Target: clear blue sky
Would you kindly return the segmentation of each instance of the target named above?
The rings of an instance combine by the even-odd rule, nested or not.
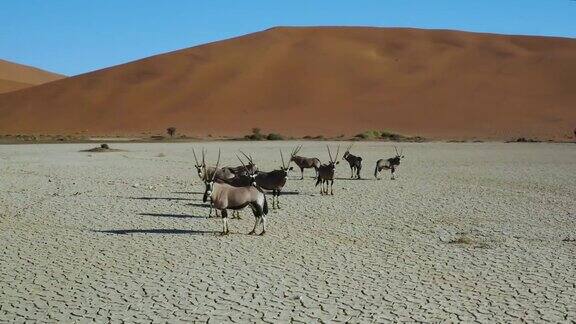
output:
[[[180,0],[0,0],[0,58],[65,74],[72,75],[123,63],[156,54],[249,33],[280,25],[287,26],[347,25],[449,29],[510,34],[544,35],[576,38],[576,0],[318,0]]]

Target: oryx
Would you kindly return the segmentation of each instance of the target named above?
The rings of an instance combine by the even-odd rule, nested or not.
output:
[[[399,165],[402,158],[403,159],[404,157],[403,152],[403,148],[399,153],[396,147],[395,145],[394,147],[396,154],[396,156],[392,158],[385,159],[381,159],[376,162],[376,165],[374,173],[375,178],[379,180],[378,175],[380,171],[384,169],[389,170],[391,170],[391,179],[395,181],[395,174],[394,176],[395,171]]]
[[[221,180],[220,181],[235,187],[245,187],[252,186],[256,185],[255,179],[256,175],[254,170],[256,170],[255,166],[251,161],[249,165],[247,165],[242,161],[238,155],[236,155],[242,166],[236,168],[235,174],[231,177],[219,177],[220,171],[225,171],[231,168],[226,168],[226,167],[218,169],[218,171],[215,176],[217,180]],[[240,209],[235,209],[232,214],[232,218],[241,219],[240,214]],[[209,216],[211,215],[212,206],[211,204]]]
[[[257,185],[262,188],[268,190],[272,190],[272,208],[280,208],[279,200],[279,196],[281,191],[285,184],[287,179],[287,175],[288,171],[294,169],[290,165],[290,161],[296,152],[297,148],[294,148],[292,152],[289,160],[285,163],[283,156],[282,150],[280,148],[280,154],[282,165],[279,170],[275,170],[268,172],[258,172],[255,178]]]
[[[209,177],[207,176],[205,160],[205,149],[202,149],[202,161],[200,164],[199,162],[194,149],[193,150],[192,148],[195,161],[195,166],[198,175],[201,180],[204,181],[208,180]]]
[[[266,197],[262,190],[253,185],[242,187],[235,187],[223,181],[218,179],[213,175],[211,179],[205,183],[206,187],[203,199],[205,203],[209,197],[215,210],[220,210],[223,221],[223,228],[222,235],[229,234],[227,214],[227,209],[236,210],[241,209],[249,205],[253,211],[255,218],[255,222],[253,230],[249,234],[254,234],[259,223],[262,223],[262,231],[260,235],[266,234],[266,216],[268,213],[268,207]],[[219,150],[216,168],[218,167],[220,160],[220,150]]]
[[[240,175],[255,174],[258,170],[257,166],[255,164],[251,155],[250,156],[241,151],[239,152],[248,160],[248,164],[244,164],[240,159],[242,165],[235,167],[225,167],[233,174],[237,176]]]
[[[193,148],[193,153],[195,161],[195,166],[197,170],[197,173],[202,182],[205,183],[214,178],[221,180],[227,180],[232,179],[235,177],[234,173],[227,168],[223,168],[219,169],[213,166],[207,166],[205,161],[206,151],[203,147],[202,151],[202,155],[201,164],[199,162],[194,149]],[[212,204],[210,201],[210,206],[208,218],[212,216]],[[236,212],[236,218],[240,218],[239,213],[240,212]],[[218,214],[216,210],[216,217],[218,217]]]
[[[290,161],[294,161],[296,165],[300,168],[301,172],[301,181],[304,177],[303,174],[304,169],[309,168],[314,168],[316,172],[316,177],[318,177],[318,170],[320,166],[321,162],[318,158],[308,158],[300,156],[294,155],[299,152],[302,147],[302,145],[298,146],[295,152],[292,156],[290,160]]]
[[[346,150],[343,156],[343,160],[345,160],[349,163],[351,174],[351,179],[354,178],[355,172],[356,174],[357,179],[361,179],[361,175],[360,174],[362,166],[362,157],[358,156],[356,156],[350,153],[350,149],[352,148],[353,144],[350,144]]]
[[[235,174],[234,170],[237,168],[232,168],[228,167],[219,168],[212,166],[207,166],[205,162],[205,158],[206,150],[202,148],[202,163],[199,163],[194,149],[193,148],[193,152],[196,164],[195,165],[199,177],[204,183],[214,177],[214,174],[217,179],[225,180],[235,178]],[[243,167],[238,167],[239,168]]]
[[[248,165],[244,164],[241,160],[242,165],[233,167],[222,167],[216,170],[216,178],[223,180],[231,180],[241,175],[245,176],[247,175],[256,173],[258,170],[257,166],[253,162],[252,157],[245,154],[244,152],[240,151],[240,153],[244,155],[248,160]]]
[[[333,187],[335,170],[335,166],[340,162],[337,161],[339,152],[339,144],[337,150],[336,156],[333,160],[329,146],[327,144],[328,153],[330,158],[329,162],[320,166],[318,170],[318,176],[317,181],[315,186],[317,186],[322,182],[321,195],[328,194],[328,187],[330,184],[330,194],[334,196]],[[326,185],[326,187],[323,186]]]

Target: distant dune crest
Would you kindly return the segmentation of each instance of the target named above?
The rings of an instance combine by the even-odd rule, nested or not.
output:
[[[481,34],[453,31],[383,28],[322,27],[318,28],[275,28],[245,36],[164,54],[34,87],[0,95],[0,133],[37,133],[138,134],[147,132],[160,133],[170,125],[189,135],[244,135],[253,127],[289,135],[323,135],[353,134],[367,130],[391,130],[399,133],[436,138],[472,137],[483,138],[537,137],[559,139],[571,135],[576,123],[576,39]]]
[[[12,91],[18,90],[64,78],[65,76],[28,66],[14,63],[3,60],[0,59],[0,94]]]

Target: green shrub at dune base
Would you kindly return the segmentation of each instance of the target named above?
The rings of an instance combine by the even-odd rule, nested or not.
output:
[[[268,140],[284,140],[284,137],[282,135],[274,133],[271,133],[266,136],[267,141]]]
[[[260,129],[258,128],[253,128],[252,130],[252,134],[246,135],[244,137],[245,140],[257,141],[266,140],[283,140],[286,138],[282,135],[277,133],[262,134]]]
[[[420,136],[410,137],[399,134],[386,131],[369,130],[362,133],[358,134],[354,136],[355,139],[364,140],[378,140],[399,141],[422,142],[426,139]]]
[[[262,134],[252,134],[244,136],[244,139],[249,140],[256,141],[260,141],[266,139],[266,138],[267,137]]]

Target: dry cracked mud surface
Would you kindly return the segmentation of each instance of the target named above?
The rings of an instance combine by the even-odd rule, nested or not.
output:
[[[338,322],[365,323],[394,321],[453,322],[576,322],[576,146],[572,144],[435,143],[401,144],[406,156],[393,182],[387,173],[380,182],[373,179],[375,160],[393,155],[392,143],[356,143],[352,151],[364,158],[363,180],[351,181],[345,160],[338,165],[334,196],[320,196],[309,169],[302,181],[298,170],[290,174],[280,210],[270,211],[266,236],[247,236],[255,220],[248,210],[242,211],[242,220],[230,220],[231,235],[220,237],[221,219],[207,218],[208,210],[202,202],[203,186],[194,171],[192,149],[208,148],[210,162],[215,160],[217,148],[222,148],[224,163],[237,165],[235,154],[238,148],[251,153],[262,170],[280,166],[278,147],[288,153],[295,142],[217,142],[170,144],[115,144],[123,152],[97,153],[78,152],[91,144],[19,145],[0,146],[0,322],[83,322],[93,320],[100,322]],[[327,161],[325,142],[305,142],[301,155],[317,156]]]

